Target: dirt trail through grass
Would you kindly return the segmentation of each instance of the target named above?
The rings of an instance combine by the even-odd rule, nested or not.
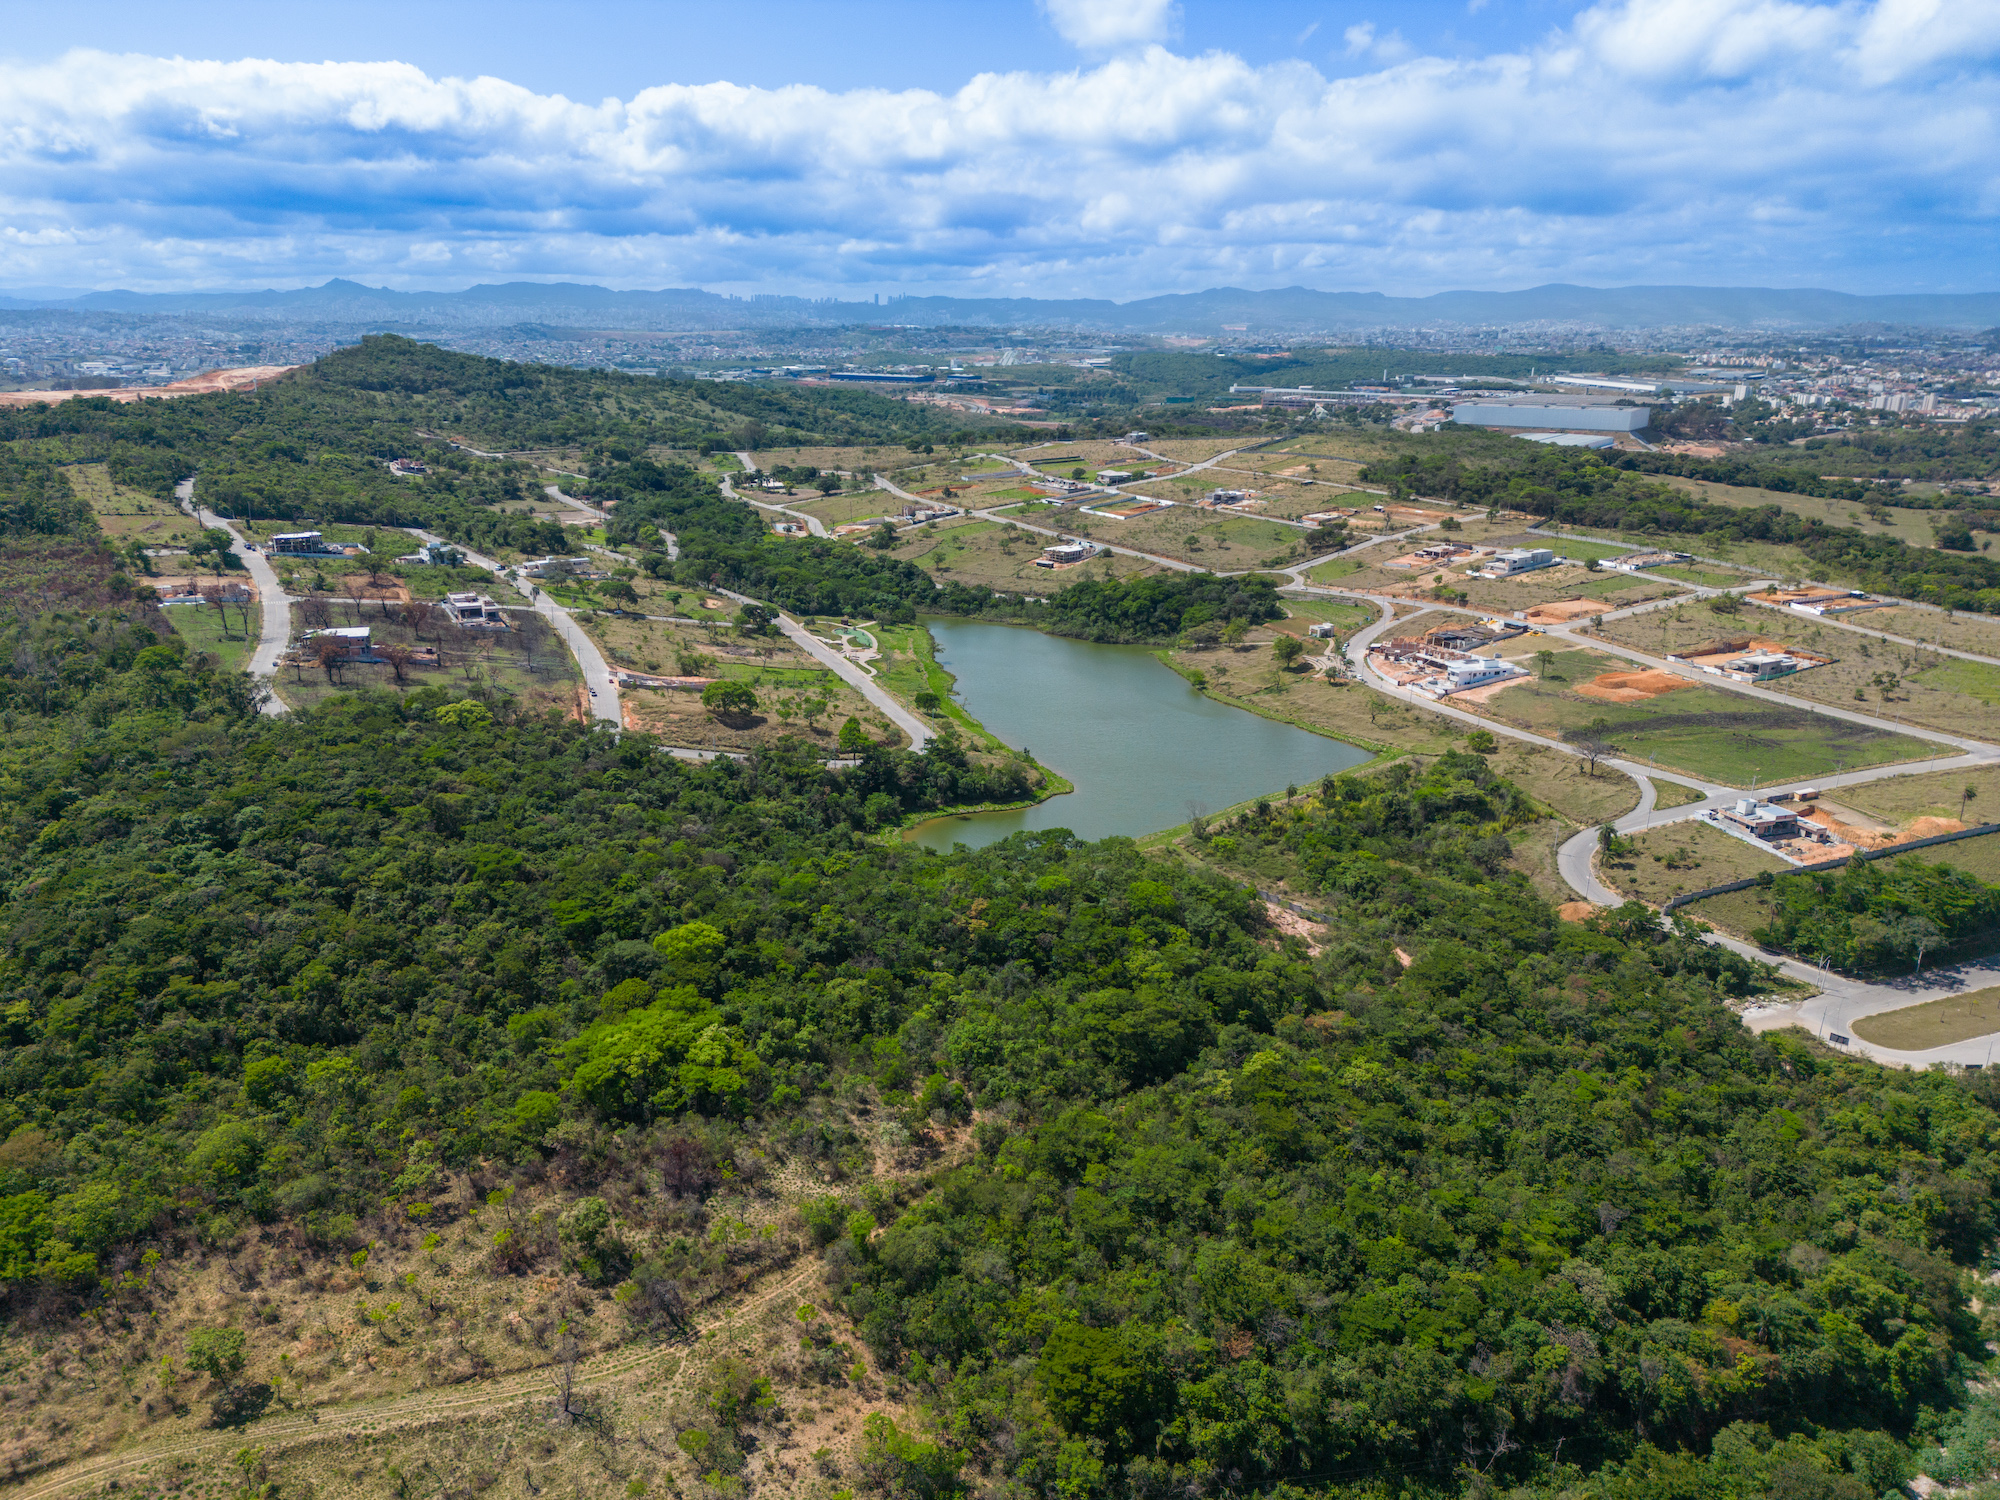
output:
[[[77,1459],[22,1484],[17,1500],[41,1500],[172,1460],[192,1460],[218,1468],[245,1447],[261,1448],[269,1459],[348,1436],[371,1435],[463,1422],[551,1396],[554,1362],[482,1381],[422,1389],[401,1397],[371,1400],[340,1407],[289,1411],[235,1427],[171,1433],[116,1452]],[[689,1370],[703,1361],[688,1358],[697,1343],[758,1314],[781,1297],[794,1296],[817,1276],[821,1262],[810,1254],[800,1261],[771,1268],[760,1279],[768,1284],[725,1310],[697,1335],[672,1339],[643,1339],[614,1348],[578,1362],[577,1387],[584,1392],[615,1382],[626,1386],[649,1374],[671,1369],[659,1394],[669,1397],[680,1390]]]

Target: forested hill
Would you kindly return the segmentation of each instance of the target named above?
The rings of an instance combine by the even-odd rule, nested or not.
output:
[[[1969,1295],[1994,1250],[2000,1083],[1987,1074],[1887,1072],[1793,1035],[1751,1035],[1729,1008],[1765,982],[1755,967],[1637,908],[1565,923],[1512,863],[1544,812],[1466,752],[1330,779],[1160,853],[1048,831],[942,856],[882,836],[907,813],[1020,794],[1006,766],[982,770],[945,737],[919,756],[875,748],[845,773],[782,746],[743,763],[663,757],[650,740],[436,688],[261,717],[245,683],[163,630],[37,444],[113,440],[82,427],[20,441],[0,570],[0,1394],[10,1414],[0,1462],[24,1475],[91,1447],[192,1454],[196,1423],[247,1423],[277,1400],[318,1409],[448,1382],[469,1402],[487,1377],[630,1343],[710,1371],[576,1426],[627,1492],[787,1493],[767,1463],[813,1411],[871,1412],[857,1481],[885,1495],[1531,1497],[1535,1500],[1872,1500],[1917,1470],[1982,1478],[2000,1415],[1969,1390],[2000,1331]],[[1073,625],[1138,638],[1205,610],[1258,610],[1255,580],[1186,579],[1075,591]],[[266,1427],[213,1436],[284,1495],[352,1481],[355,1494],[445,1491],[368,1439],[294,1481]],[[1279,869],[1330,918],[1323,947],[1279,933],[1237,871]],[[707,1340],[754,1279],[791,1264],[798,1280],[761,1280],[784,1336]],[[516,1478],[498,1419],[452,1432],[473,1473]],[[298,412],[335,426],[363,397],[304,382]],[[694,512],[716,501],[684,475],[647,494]],[[256,445],[290,442],[314,465],[320,439],[258,427]],[[560,1426],[532,1414],[536,1483]]]

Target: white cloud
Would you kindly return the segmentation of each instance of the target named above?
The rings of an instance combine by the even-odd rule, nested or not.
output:
[[[1350,57],[1357,57],[1365,54],[1372,47],[1375,37],[1375,28],[1373,22],[1363,22],[1348,26],[1343,33],[1346,46],[1346,54]]]
[[[1178,7],[1170,0],[1041,0],[1042,7],[1058,33],[1075,46],[1095,50],[1164,40],[1174,34],[1178,23]]]
[[[1364,70],[1333,80],[1299,61],[1256,67],[1220,51],[1190,58],[1145,45],[1078,72],[979,74],[953,93],[674,84],[587,105],[491,79],[432,78],[403,63],[208,62],[80,52],[43,66],[0,65],[0,284],[282,285],[339,274],[404,285],[459,285],[472,278],[574,277],[621,285],[701,284],[815,292],[886,283],[1034,295],[1132,295],[1234,282],[1415,290],[1556,280],[1814,283],[1873,288],[1990,285],[2000,196],[2000,21],[1925,0],[1815,5],[1784,0],[1608,0],[1531,49],[1461,59],[1405,55],[1365,23],[1347,31]]]

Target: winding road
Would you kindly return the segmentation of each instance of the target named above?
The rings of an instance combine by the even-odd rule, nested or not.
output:
[[[510,579],[501,563],[420,528],[407,528],[411,533],[428,542],[447,544],[462,554],[467,562],[486,570],[527,598],[532,609],[550,622],[560,639],[569,647],[581,671],[588,692],[591,716],[623,729],[622,709],[615,677],[595,643],[563,607],[559,606],[545,591]]]
[[[175,486],[176,500],[206,528],[220,529],[232,537],[231,553],[241,561],[259,590],[260,640],[245,669],[261,690],[257,706],[265,715],[278,716],[291,711],[272,687],[280,659],[290,647],[290,597],[283,591],[274,568],[261,552],[251,547],[231,522],[200,506],[193,497],[195,479],[188,477]]]

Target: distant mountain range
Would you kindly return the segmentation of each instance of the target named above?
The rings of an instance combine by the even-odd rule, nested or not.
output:
[[[553,338],[569,327],[693,330],[806,324],[896,324],[1061,327],[1132,333],[1271,333],[1555,324],[1609,329],[1696,326],[1772,330],[1878,325],[1982,329],[2000,325],[2000,293],[1861,296],[1824,290],[1669,286],[1600,288],[1555,284],[1511,292],[1450,291],[1419,298],[1293,288],[1260,292],[1226,288],[1123,302],[1093,299],[899,297],[877,303],[767,296],[736,298],[694,289],[616,291],[587,284],[514,282],[450,292],[402,292],[336,279],[317,287],[247,293],[145,293],[106,291],[53,300],[0,296],[0,309],[189,316],[235,321],[373,325],[497,326],[542,323]]]

